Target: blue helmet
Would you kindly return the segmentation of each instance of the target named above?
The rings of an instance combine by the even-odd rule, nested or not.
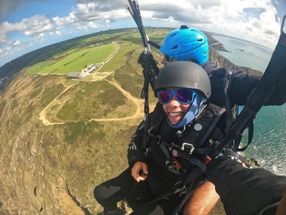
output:
[[[189,28],[185,25],[180,27],[180,28],[170,32],[165,38],[162,45],[161,44],[160,50],[165,56],[169,57],[178,61],[192,61],[201,65],[207,62],[209,58],[209,50],[208,41],[206,35],[197,29],[193,28]]]

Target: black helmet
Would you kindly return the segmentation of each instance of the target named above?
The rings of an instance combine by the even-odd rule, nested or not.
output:
[[[157,78],[155,87],[156,91],[167,88],[186,88],[195,89],[201,92],[204,97],[209,98],[211,94],[211,86],[209,78],[205,70],[199,65],[195,63],[188,61],[177,61],[169,63],[162,69]]]

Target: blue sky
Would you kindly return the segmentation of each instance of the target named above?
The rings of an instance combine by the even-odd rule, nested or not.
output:
[[[44,14],[50,17],[56,16],[60,16],[63,17],[68,15],[72,10],[72,8],[74,4],[75,3],[69,0],[62,0],[58,1],[54,0],[50,0],[48,1],[28,1],[24,4],[20,4],[20,5],[13,8],[15,10],[11,11],[3,12],[0,21],[19,22],[23,19],[29,17],[31,17],[38,14]]]
[[[131,27],[135,26],[126,8],[127,0],[0,0],[0,66],[15,58],[35,49],[57,42],[83,35],[95,32],[114,28]],[[166,26],[175,28],[183,24],[209,31],[217,32],[237,37],[268,46],[274,48],[278,38],[281,20],[283,15],[286,14],[286,0],[189,0],[178,0],[174,1],[156,0],[139,0],[143,21],[146,26]]]

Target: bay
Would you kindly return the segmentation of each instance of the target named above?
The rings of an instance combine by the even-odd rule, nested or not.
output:
[[[276,174],[286,175],[286,109],[286,104],[281,106],[264,106],[257,115],[254,126],[255,127],[253,141],[246,151],[245,154],[258,160],[261,164],[261,166]],[[243,40],[238,39],[222,35],[213,34],[212,36],[224,45],[225,49],[230,52],[219,51],[219,53],[237,65],[248,67],[264,72],[270,60],[273,50],[263,46]]]

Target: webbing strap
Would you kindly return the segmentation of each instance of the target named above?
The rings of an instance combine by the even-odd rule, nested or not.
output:
[[[211,134],[216,127],[223,113],[225,113],[226,109],[224,108],[222,108],[218,113],[216,116],[216,117],[212,122],[212,123],[209,127],[207,131],[206,130],[205,134],[201,140],[198,144],[197,146],[200,147],[202,147],[210,137]]]
[[[228,94],[231,83],[231,77],[232,73],[231,71],[227,71],[227,75],[226,80],[227,82],[225,86],[224,93],[226,101],[226,105],[225,103],[226,109],[226,114],[227,112],[225,125],[226,127],[226,131],[227,133],[229,129],[230,129],[233,122],[233,117],[232,112],[231,103],[229,99]]]
[[[254,122],[253,120],[251,121],[250,122],[248,126],[248,141],[246,146],[239,148],[239,147],[235,150],[239,151],[243,151],[247,149],[247,148],[251,143],[253,138],[254,130]]]

